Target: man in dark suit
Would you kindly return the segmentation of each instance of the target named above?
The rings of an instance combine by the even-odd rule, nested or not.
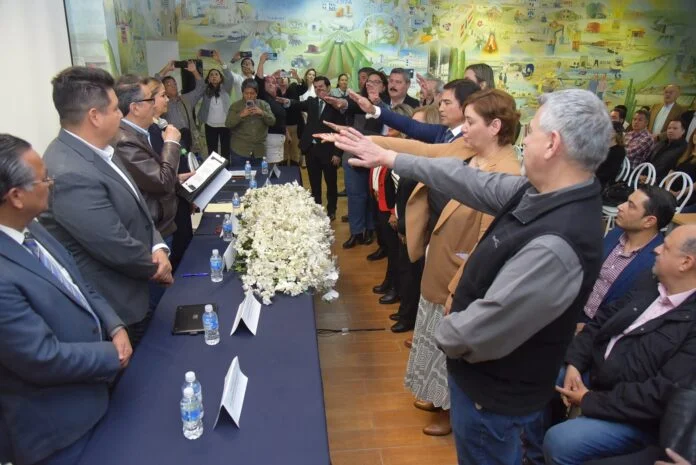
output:
[[[331,132],[330,128],[324,124],[324,121],[344,125],[345,117],[341,110],[337,109],[323,99],[329,96],[330,83],[329,79],[323,76],[317,76],[314,82],[314,87],[317,97],[310,97],[302,102],[279,98],[280,103],[294,106],[307,113],[307,122],[301,138],[299,146],[302,153],[307,154],[307,168],[313,197],[318,204],[322,205],[322,194],[321,183],[323,174],[327,189],[327,212],[332,222],[335,218],[337,202],[337,170],[341,163],[341,151],[335,148],[334,143],[323,143],[312,134]],[[327,100],[334,103],[336,98]]]
[[[150,319],[148,281],[152,281],[167,285],[173,282],[168,254],[169,250],[155,226],[147,206],[135,183],[118,157],[113,157],[114,149],[109,145],[118,133],[122,115],[113,87],[113,78],[106,72],[96,68],[72,67],[61,72],[53,79],[53,100],[59,115],[62,128],[58,136],[47,149],[43,158],[49,172],[56,181],[48,211],[41,215],[41,222],[73,255],[81,271],[92,286],[104,296],[127,326],[134,347],[142,336]],[[151,105],[144,101],[135,105]]]
[[[397,105],[403,103],[415,109],[421,105],[418,100],[408,95],[407,92],[410,86],[411,78],[408,72],[402,68],[393,68],[388,79],[388,91],[390,99],[390,105],[392,108]]]
[[[34,218],[47,207],[52,182],[40,157],[27,142],[7,134],[0,134],[0,301],[0,452],[0,463],[11,461],[16,465],[40,464],[44,465],[73,464],[77,462],[94,426],[107,410],[109,384],[129,361],[132,350],[124,325],[109,304],[84,281],[72,257]]]

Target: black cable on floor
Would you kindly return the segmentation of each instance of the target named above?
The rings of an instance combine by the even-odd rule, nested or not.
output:
[[[349,328],[334,329],[318,328],[316,333],[320,336],[332,336],[338,334],[347,334],[355,332],[385,331],[387,328],[357,328],[353,329]]]

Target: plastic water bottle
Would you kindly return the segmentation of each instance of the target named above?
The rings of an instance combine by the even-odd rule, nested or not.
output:
[[[257,182],[255,178],[253,178],[250,180],[249,187],[251,189],[256,189],[257,187]]]
[[[220,255],[218,249],[213,249],[212,254],[210,261],[211,272],[210,274],[212,282],[221,282],[223,279],[223,259]]]
[[[201,418],[203,418],[204,414],[203,400],[202,391],[202,387],[200,383],[196,378],[195,372],[189,371],[185,373],[185,382],[182,387],[182,393],[188,387],[193,388],[194,395],[200,404]]]
[[[252,171],[250,161],[246,161],[244,169],[245,175],[245,179],[247,180],[251,180],[252,176]]]
[[[223,239],[226,243],[232,241],[233,237],[233,226],[230,214],[225,214],[222,226],[223,235]]]
[[[233,214],[236,215],[241,207],[241,200],[237,192],[235,192],[233,196],[232,202],[233,210]]]
[[[203,321],[205,341],[207,345],[215,345],[220,342],[220,338],[218,321],[218,317],[216,313],[213,309],[212,305],[208,304],[205,307],[205,311],[202,318]]]
[[[261,171],[262,175],[268,175],[269,171],[269,166],[266,157],[263,157],[261,165]]]
[[[183,397],[180,404],[181,415],[183,426],[183,434],[187,439],[194,440],[200,437],[203,433],[203,429],[201,404],[195,396],[193,388],[187,386],[183,391]]]

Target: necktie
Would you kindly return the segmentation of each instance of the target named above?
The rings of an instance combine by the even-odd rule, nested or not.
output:
[[[69,294],[86,309],[88,310],[95,320],[101,335],[101,325],[99,320],[93,312],[89,304],[84,296],[79,290],[76,285],[67,278],[56,265],[47,255],[43,253],[36,240],[32,237],[30,233],[25,233],[25,238],[22,244],[29,249],[32,253],[51,273],[60,283]]]
[[[323,100],[319,99],[318,98],[319,113],[318,113],[320,117],[324,109],[325,103]]]
[[[455,137],[453,133],[450,129],[447,129],[447,130],[444,136],[444,143],[450,143],[454,138]]]

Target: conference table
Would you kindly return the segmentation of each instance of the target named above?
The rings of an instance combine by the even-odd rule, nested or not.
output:
[[[85,465],[161,464],[260,465],[328,465],[330,461],[312,296],[308,294],[292,297],[281,295],[274,297],[272,306],[263,306],[255,337],[242,324],[231,337],[230,332],[239,305],[244,297],[241,280],[234,272],[226,272],[222,283],[212,283],[209,276],[183,278],[182,274],[208,272],[211,249],[225,250],[227,243],[210,231],[222,220],[214,214],[204,214],[204,221],[191,242],[176,273],[174,285],[166,291],[155,312],[149,328],[113,392],[108,412],[97,426],[80,462]],[[206,346],[203,335],[171,335],[177,305],[216,303],[218,307],[221,341],[216,346]],[[205,411],[203,436],[193,441],[183,437],[179,408],[185,371],[193,370],[202,385]],[[238,428],[225,413],[213,430],[222,394],[225,375],[235,355],[239,360],[240,368],[249,379]],[[294,174],[287,177],[299,177],[299,169],[292,167]]]

